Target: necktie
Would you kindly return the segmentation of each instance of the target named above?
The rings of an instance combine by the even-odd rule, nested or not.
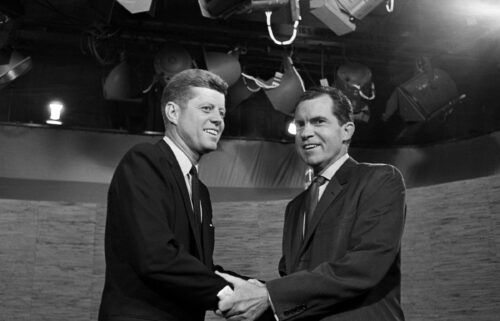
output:
[[[324,184],[328,180],[322,176],[316,176],[313,180],[307,191],[305,203],[305,215],[306,217],[304,221],[304,231],[310,222],[313,215],[315,209],[318,203],[319,193],[319,187]]]
[[[193,166],[190,171],[191,179],[191,195],[193,206],[193,210],[196,218],[201,222],[200,204],[199,187],[200,185],[197,171],[195,166]]]

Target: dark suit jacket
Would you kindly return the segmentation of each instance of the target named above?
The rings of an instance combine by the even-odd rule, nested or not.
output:
[[[106,267],[105,282],[99,314],[99,320],[203,320],[205,310],[216,309],[218,300],[215,294],[228,284],[213,272],[212,258],[214,243],[214,228],[212,224],[212,211],[208,191],[205,185],[201,184],[200,198],[202,202],[203,224],[202,228],[194,215],[185,181],[178,163],[172,151],[162,139],[157,144],[141,144],[134,147],[126,154],[119,164],[112,179],[108,195],[108,207],[105,236],[105,249]]]
[[[280,278],[266,283],[276,312],[281,320],[319,320],[380,321],[405,320],[400,305],[400,246],[405,218],[405,188],[402,177],[398,170],[390,165],[358,163],[352,159],[348,159],[337,172],[327,186],[319,202],[303,240],[302,233],[303,206],[305,193],[301,194],[288,204],[285,216],[283,242],[283,255],[279,265]]]

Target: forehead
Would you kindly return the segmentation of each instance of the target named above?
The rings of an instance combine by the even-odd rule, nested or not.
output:
[[[303,101],[299,103],[295,111],[295,119],[309,118],[320,117],[335,117],[333,114],[333,101],[328,95],[322,95],[315,98]]]
[[[188,102],[196,104],[208,104],[213,105],[220,108],[225,108],[225,95],[222,93],[214,89],[202,87],[190,87],[189,89]]]

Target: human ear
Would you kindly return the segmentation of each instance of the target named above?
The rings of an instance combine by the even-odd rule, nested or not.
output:
[[[179,119],[180,113],[180,106],[174,102],[167,102],[167,103],[164,108],[165,108],[165,113],[166,117],[170,123],[177,124]]]
[[[355,126],[353,122],[348,122],[343,125],[342,126],[342,140],[345,141],[350,141],[355,131]]]

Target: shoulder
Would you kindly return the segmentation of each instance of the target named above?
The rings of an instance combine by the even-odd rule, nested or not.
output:
[[[144,167],[142,166],[151,167],[155,167],[154,164],[158,164],[163,161],[160,159],[166,154],[161,151],[158,144],[146,143],[140,143],[130,148],[125,154],[119,163],[118,168],[125,166]]]
[[[391,182],[400,185],[404,186],[405,185],[403,177],[399,169],[394,166],[389,164],[379,163],[359,163],[357,167],[357,172],[360,178],[373,182],[377,182],[378,184],[389,183]]]
[[[136,157],[142,158],[144,157],[148,159],[160,157],[161,156],[166,154],[162,152],[162,151],[160,147],[160,143],[154,143],[156,144],[148,143],[142,143],[135,145],[128,150],[124,156],[124,159],[131,158],[138,158]]]
[[[389,164],[381,163],[358,163],[358,170],[363,173],[371,174],[376,175],[387,175],[402,176],[401,172],[394,166]]]

